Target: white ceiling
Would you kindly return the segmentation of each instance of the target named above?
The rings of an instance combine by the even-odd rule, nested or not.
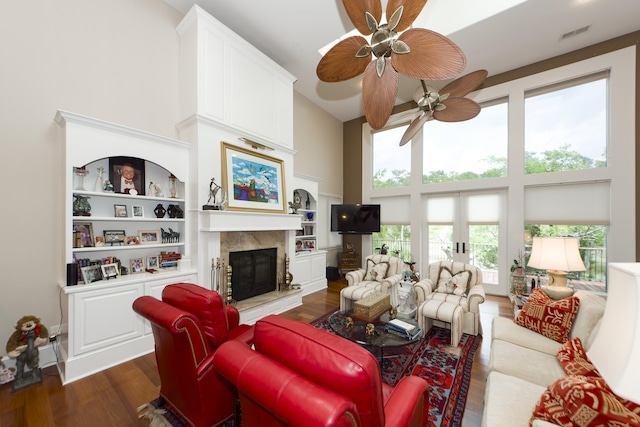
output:
[[[414,26],[441,32],[461,47],[467,58],[467,67],[464,73],[486,68],[491,76],[619,36],[640,30],[640,0],[430,0]],[[280,65],[297,78],[294,89],[342,122],[363,116],[360,87],[361,76],[341,83],[327,83],[319,81],[315,72],[320,56],[317,50],[353,28],[340,0],[163,0],[184,14],[194,5],[198,5]],[[418,81],[400,76],[397,105],[411,100],[413,92],[419,85]],[[588,25],[588,31],[563,40],[561,35]],[[488,17],[480,16],[501,9],[505,10]],[[431,85],[437,88],[443,86],[442,82]]]

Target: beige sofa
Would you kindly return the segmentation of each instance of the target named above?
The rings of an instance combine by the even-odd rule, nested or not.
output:
[[[484,398],[485,402],[482,427],[527,427],[535,405],[547,386],[566,374],[557,359],[556,354],[562,345],[537,333],[515,324],[511,318],[495,317],[492,324],[492,337],[489,369]],[[587,353],[598,331],[599,322],[603,315],[606,300],[587,291],[579,291],[575,294],[580,300],[580,305],[572,326],[570,338],[580,337]],[[536,421],[533,426],[554,426],[555,424],[540,421]]]

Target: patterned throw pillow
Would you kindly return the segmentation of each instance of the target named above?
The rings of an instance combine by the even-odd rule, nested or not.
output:
[[[441,267],[439,274],[436,292],[446,293],[458,295],[466,295],[469,289],[471,280],[471,272],[465,270],[454,274],[446,267]]]
[[[536,419],[540,419],[560,425],[567,426],[589,427],[604,426],[635,426],[640,425],[640,406],[619,397],[612,392],[602,377],[569,375],[556,381],[547,388],[535,406],[530,424]]]
[[[389,268],[389,263],[385,261],[377,263],[370,259],[367,259],[367,263],[366,274],[364,280],[371,281],[377,281],[382,282],[386,278],[387,272]]]
[[[552,300],[538,288],[535,288],[519,313],[514,320],[515,323],[526,328],[541,334],[560,343],[564,343],[569,340],[569,335],[574,319],[579,307],[580,300],[574,296],[556,301]]]
[[[596,376],[600,376],[599,372],[593,364],[589,360],[580,338],[577,337],[566,342],[557,353],[557,358],[564,370],[569,375]]]

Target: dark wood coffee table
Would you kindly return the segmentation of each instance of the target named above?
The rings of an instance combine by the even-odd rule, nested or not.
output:
[[[344,314],[339,310],[329,317],[328,322],[333,331],[338,335],[365,347],[378,348],[380,364],[382,365],[384,361],[384,349],[388,347],[397,347],[404,346],[418,341],[424,336],[422,332],[412,339],[402,337],[386,331],[385,328],[386,323],[390,320],[388,311],[382,314],[378,320],[371,322],[366,322],[352,318],[354,322],[353,326],[347,328],[345,319],[352,314],[351,309]],[[368,323],[374,324],[374,331],[373,335],[367,335],[366,331],[366,327]],[[418,323],[413,320],[401,319],[405,322],[410,323],[418,327]]]

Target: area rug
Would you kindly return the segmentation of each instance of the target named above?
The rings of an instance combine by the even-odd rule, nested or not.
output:
[[[428,415],[425,427],[454,427],[461,426],[471,377],[471,371],[474,355],[481,341],[481,337],[463,334],[459,346],[454,348],[450,344],[450,330],[433,326],[423,339],[415,343],[402,347],[385,349],[381,372],[383,381],[390,386],[395,386],[402,377],[412,375],[424,378],[429,383],[429,398]],[[187,425],[182,417],[171,406],[163,405],[157,399],[139,408],[140,416],[148,419],[161,417],[158,426],[167,426],[182,427]],[[328,322],[331,312],[310,323],[316,327],[332,332]],[[224,425],[233,427],[233,421]],[[377,357],[378,350],[372,350]]]

